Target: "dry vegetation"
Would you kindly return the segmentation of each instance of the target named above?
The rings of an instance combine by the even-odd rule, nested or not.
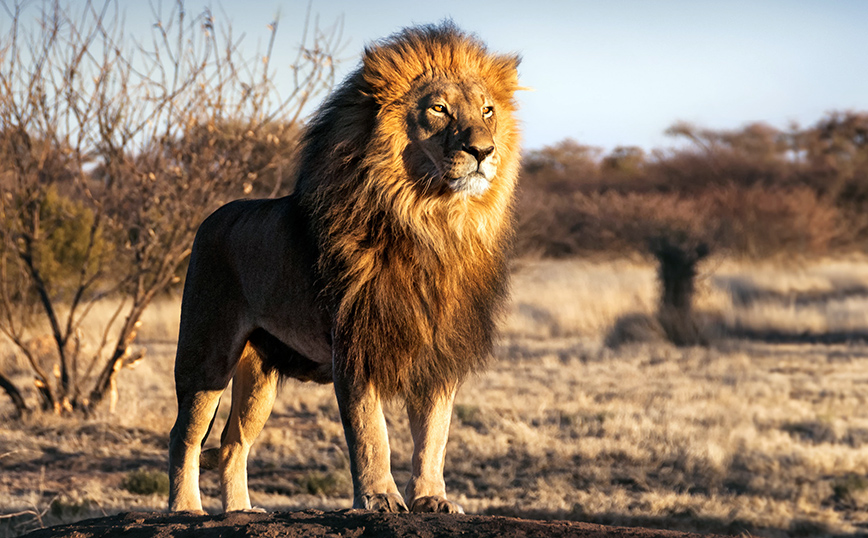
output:
[[[520,194],[514,291],[490,371],[467,382],[456,404],[446,476],[448,489],[469,511],[771,536],[855,535],[868,531],[868,395],[868,262],[844,257],[864,250],[868,235],[868,113],[834,111],[810,127],[779,130],[758,123],[731,132],[676,125],[669,131],[690,144],[646,154],[637,148],[618,148],[610,153],[569,141],[526,154]],[[193,232],[205,214],[230,197],[279,195],[291,190],[293,149],[306,102],[332,82],[340,28],[300,36],[294,88],[280,97],[272,81],[276,66],[238,49],[239,41],[207,11],[186,16],[179,1],[142,42],[125,38],[117,2],[52,3],[0,0],[0,90],[0,333],[0,538],[58,522],[128,510],[162,510],[166,504],[166,446],[175,411],[171,372],[179,308],[174,281],[183,271]],[[253,504],[276,510],[349,507],[351,488],[346,451],[332,388],[287,382],[250,461]],[[659,317],[655,267],[623,258],[645,254],[654,241],[709,246],[712,256],[702,261],[693,318],[707,347],[672,347]],[[407,481],[411,448],[403,411],[390,408],[396,479]],[[219,511],[217,475],[203,475],[206,508]],[[797,266],[783,262],[795,254],[838,259]],[[25,32],[24,9],[41,7],[37,24]],[[617,261],[552,261],[578,255]],[[229,411],[225,401],[219,413],[218,430]]]
[[[163,11],[157,2],[152,5],[154,20],[150,36],[125,36],[121,2],[111,0],[79,2],[0,0],[0,334],[19,348],[39,382],[39,401],[29,407],[0,361],[0,386],[22,415],[35,410],[61,414],[90,413],[113,396],[117,372],[140,359],[135,344],[138,323],[147,306],[181,279],[195,232],[202,220],[222,203],[244,196],[273,196],[292,190],[291,161],[306,104],[333,83],[334,53],[340,42],[340,26],[325,31],[311,23],[296,50],[280,51],[293,82],[277,90],[271,58],[278,21],[270,22],[267,50],[245,55],[227,20],[216,19],[209,8],[188,14],[181,0]],[[95,328],[91,315],[104,300],[114,301],[114,313],[103,317],[104,325]],[[84,354],[81,347],[86,325],[90,333],[105,334],[101,344]]]
[[[467,383],[457,402],[446,471],[447,489],[472,513],[568,519],[766,536],[860,534],[868,523],[868,412],[866,407],[868,311],[868,264],[858,259],[799,266],[724,263],[712,258],[702,264],[696,308],[713,324],[716,337],[710,347],[677,348],[665,342],[655,328],[656,288],[654,268],[637,262],[524,261],[516,266],[513,298],[491,370]],[[163,510],[160,479],[164,476],[167,437],[175,412],[171,373],[178,303],[166,298],[147,311],[139,340],[149,349],[145,361],[120,373],[117,413],[102,412],[80,423],[40,414],[23,423],[8,422],[0,431],[0,505],[4,514],[23,513],[0,521],[0,537],[36,527],[126,510]],[[351,487],[342,430],[331,388],[288,382],[283,386],[274,412],[251,457],[250,479],[253,503],[272,510],[349,507]],[[389,409],[395,474],[399,482],[408,479],[411,443],[401,408]],[[624,318],[645,321],[646,330],[614,348],[604,345],[614,326]],[[203,475],[206,510],[220,510],[216,473]],[[210,444],[215,444],[229,405],[224,401]],[[30,374],[22,361],[15,374],[23,386]],[[15,409],[4,398],[0,416],[11,417]],[[9,360],[16,350],[6,346],[0,352]]]
[[[679,122],[666,132],[686,142],[678,147],[647,152],[635,147],[619,147],[605,155],[603,150],[570,140],[527,153],[524,160],[519,207],[518,252],[553,257],[598,254],[621,256],[629,252],[645,252],[648,240],[660,236],[684,237],[709,243],[713,251],[725,250],[732,255],[757,259],[796,253],[823,256],[863,250],[868,234],[868,220],[863,209],[868,198],[868,112],[831,112],[811,126],[781,130],[759,122],[733,130],[709,130]]]

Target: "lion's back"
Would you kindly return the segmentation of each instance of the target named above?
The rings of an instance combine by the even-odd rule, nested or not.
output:
[[[262,329],[305,356],[317,362],[326,362],[330,358],[327,319],[319,299],[321,291],[315,274],[317,255],[304,214],[297,206],[294,196],[275,199],[237,200],[220,207],[201,224],[193,246],[182,305],[182,327],[195,326],[202,312],[238,318],[234,323],[246,327],[248,331]]]

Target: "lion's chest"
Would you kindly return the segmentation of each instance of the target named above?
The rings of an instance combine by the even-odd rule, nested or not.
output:
[[[499,265],[499,260],[485,259],[457,249],[447,255],[442,252],[433,253],[424,249],[402,246],[394,249],[384,249],[370,255],[370,267],[357,282],[350,283],[342,302],[342,309],[353,311],[353,318],[349,323],[366,325],[367,334],[379,333],[384,340],[402,343],[410,353],[425,348],[446,352],[462,342],[487,337],[485,330],[480,330],[479,325],[488,325],[494,305],[498,300],[498,286],[491,280],[499,271],[489,267]]]

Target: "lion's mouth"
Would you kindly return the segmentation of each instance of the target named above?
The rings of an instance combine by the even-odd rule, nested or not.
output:
[[[447,181],[448,186],[455,192],[473,197],[482,195],[487,191],[490,186],[490,182],[483,173],[475,171],[457,178],[452,178]]]

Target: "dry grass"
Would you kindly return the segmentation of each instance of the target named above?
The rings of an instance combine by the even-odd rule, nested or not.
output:
[[[457,401],[447,464],[447,488],[470,512],[570,519],[764,536],[861,534],[868,524],[868,392],[868,347],[862,341],[868,332],[868,264],[858,260],[789,267],[710,262],[705,263],[697,307],[717,320],[717,339],[708,348],[677,348],[656,339],[611,349],[604,344],[608,333],[625,316],[652,318],[656,302],[653,267],[631,262],[523,262],[516,267],[513,296],[491,370],[467,382]],[[178,303],[167,300],[150,310],[140,333],[149,355],[136,369],[121,371],[118,411],[76,424],[46,416],[0,426],[0,513],[30,512],[0,521],[0,537],[36,526],[126,510],[162,510],[166,497],[131,493],[123,488],[124,479],[137,470],[164,470],[167,438],[175,412],[171,375]],[[253,503],[270,509],[333,508],[349,506],[350,484],[346,452],[332,389],[289,381],[283,386],[271,420],[253,450],[249,471]],[[411,444],[401,406],[389,406],[395,476],[400,484],[408,479]],[[220,510],[216,473],[206,473],[202,481],[207,510]],[[3,399],[0,415],[11,416],[11,407]],[[222,405],[219,420],[225,419],[229,405]]]

